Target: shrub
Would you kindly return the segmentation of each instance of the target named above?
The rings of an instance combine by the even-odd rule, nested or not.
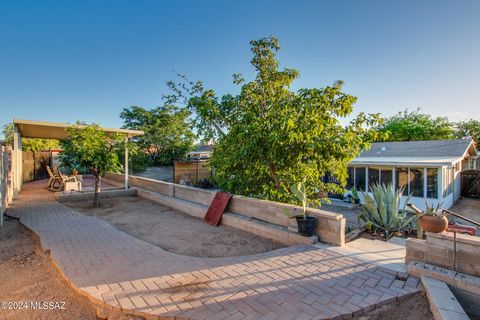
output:
[[[410,216],[405,209],[410,199],[410,195],[405,201],[403,205],[401,205],[401,200],[403,192],[403,188],[397,189],[396,190],[392,184],[376,184],[371,187],[372,191],[372,195],[365,193],[361,193],[361,196],[364,203],[363,208],[363,212],[359,215],[359,219],[365,222],[370,231],[372,228],[375,232],[379,231],[385,235],[385,238],[389,239],[399,232],[404,232],[412,228],[416,216]]]

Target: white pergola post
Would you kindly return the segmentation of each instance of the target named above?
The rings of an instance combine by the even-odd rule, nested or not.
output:
[[[126,141],[125,148],[124,170],[125,172],[124,176],[125,178],[125,189],[128,189],[128,181],[129,169],[128,162],[129,164],[128,149],[128,138],[127,136],[125,143]]]
[[[13,195],[14,199],[17,199],[23,183],[23,165],[22,142],[22,138],[20,133],[16,125],[13,125],[13,158],[12,164],[13,168],[13,182],[14,186],[13,191]]]

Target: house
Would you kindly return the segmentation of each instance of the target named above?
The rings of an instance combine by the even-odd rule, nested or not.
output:
[[[214,146],[212,145],[198,145],[195,150],[187,153],[189,154],[187,154],[189,160],[205,159],[209,159],[210,158],[213,151]]]
[[[373,143],[370,149],[363,152],[351,162],[348,168],[349,177],[347,183],[347,189],[355,188],[361,191],[368,192],[371,185],[377,183],[391,183],[398,188],[404,187],[404,199],[411,193],[411,203],[423,210],[426,206],[425,201],[435,206],[439,203],[445,208],[450,208],[461,196],[461,172],[465,170],[476,169],[478,155],[474,141],[470,138],[454,140],[407,141],[401,142],[385,142]]]

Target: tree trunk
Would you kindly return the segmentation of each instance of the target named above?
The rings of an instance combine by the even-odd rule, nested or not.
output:
[[[269,166],[269,176],[271,177],[275,184],[276,189],[279,190],[280,190],[281,185],[276,172],[276,168],[275,164],[271,163]]]
[[[100,198],[101,184],[101,179],[100,175],[96,174],[95,177],[95,190],[94,195],[93,206],[98,208],[99,207],[101,206]]]

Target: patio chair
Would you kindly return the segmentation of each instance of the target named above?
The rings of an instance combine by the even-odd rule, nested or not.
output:
[[[62,184],[62,181],[58,174],[56,174],[55,168],[52,170],[49,165],[46,165],[47,172],[49,177],[48,186],[47,184],[47,189],[54,191],[58,190]],[[56,188],[55,186],[58,182],[58,187]]]
[[[53,171],[53,172],[56,177],[56,181],[60,182],[60,187],[63,187],[64,191],[68,191],[75,190],[80,191],[81,189],[81,182],[77,181],[76,177],[74,176],[69,176],[63,175],[59,168],[55,167]],[[69,185],[68,189],[66,186]],[[74,183],[72,184],[70,186],[70,183]]]

